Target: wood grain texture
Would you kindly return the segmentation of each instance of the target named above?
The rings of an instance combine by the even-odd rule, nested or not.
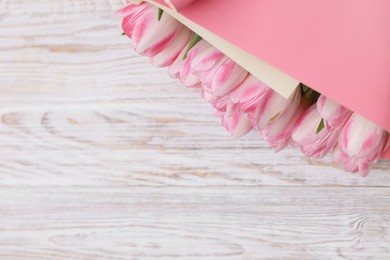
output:
[[[254,133],[237,140],[231,139],[198,93],[183,87],[175,80],[168,77],[163,69],[154,68],[132,51],[130,41],[121,35],[120,20],[112,14],[123,5],[123,1],[106,0],[54,1],[0,0],[0,259],[312,259],[390,259],[390,163],[383,161],[365,178],[349,175],[332,162],[330,157],[318,161],[302,156],[298,150],[289,148],[276,154]]]
[[[340,259],[377,258],[388,259],[390,255],[389,249],[390,237],[388,233],[389,213],[390,202],[383,193],[383,188],[363,191],[366,196],[359,200],[354,199],[357,193],[362,192],[362,188],[353,189],[337,188],[289,188],[227,187],[201,188],[197,187],[175,188],[169,187],[151,188],[135,186],[127,187],[50,187],[44,186],[18,190],[8,187],[0,191],[1,196],[7,196],[9,200],[0,200],[0,207],[9,209],[4,213],[0,228],[4,235],[0,237],[0,256],[4,258],[11,256],[23,258],[31,255],[38,259],[46,257],[53,259],[85,259],[104,258],[108,259],[145,258],[171,259],[175,258],[238,259],[268,259],[272,258],[321,259]]]

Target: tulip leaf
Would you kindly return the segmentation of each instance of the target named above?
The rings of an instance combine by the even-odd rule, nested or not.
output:
[[[320,122],[316,131],[316,134],[319,134],[325,126],[324,123],[323,117]]]
[[[276,119],[281,113],[282,112],[279,112],[273,116],[268,122],[270,122]]]
[[[309,88],[304,92],[302,94],[302,98],[307,101],[306,102],[307,105],[311,105],[317,102],[318,98],[320,97],[320,93],[319,93],[314,90],[310,88]]]
[[[192,48],[193,47],[202,39],[198,34],[194,34],[187,48],[183,57],[183,61],[184,60],[186,59],[189,52]]]
[[[158,10],[158,21],[160,21],[163,13],[163,11],[160,7]]]
[[[301,88],[303,93],[304,93],[309,90],[309,87],[301,83]]]
[[[121,33],[122,36],[127,34],[124,32]]]

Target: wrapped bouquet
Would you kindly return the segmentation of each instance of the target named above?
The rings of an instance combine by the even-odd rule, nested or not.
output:
[[[159,67],[168,67],[168,74],[180,80],[186,87],[199,88],[203,98],[211,103],[224,126],[232,136],[239,137],[256,130],[277,152],[288,145],[298,147],[305,154],[314,158],[321,158],[330,153],[348,171],[366,176],[371,167],[383,157],[390,159],[390,47],[389,15],[390,4],[387,0],[367,1],[357,3],[346,0],[321,2],[308,0],[292,1],[249,0],[245,1],[233,0],[164,0],[146,1],[134,0],[118,12],[123,18],[122,26],[124,33],[131,38],[134,50],[142,55],[149,56],[152,64]]]

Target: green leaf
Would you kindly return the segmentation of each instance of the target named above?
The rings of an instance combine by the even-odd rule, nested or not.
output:
[[[309,87],[301,83],[301,88],[303,93],[304,93],[309,90]]]
[[[122,36],[127,34],[124,32],[121,33]]]
[[[196,44],[197,43],[202,39],[198,34],[194,34],[189,44],[183,57],[183,61],[184,60],[186,59],[189,52]]]
[[[310,88],[306,88],[308,89],[304,92],[302,94],[303,99],[305,99],[307,104],[310,105],[316,103],[319,97],[320,97],[320,93],[319,93],[314,90]],[[303,84],[302,88],[303,90],[303,86],[304,86]]]
[[[273,116],[268,122],[270,122],[276,119],[281,113],[282,112],[279,112]]]
[[[160,7],[158,10],[158,21],[160,21],[163,13],[163,11]]]
[[[323,117],[320,122],[316,131],[316,134],[320,133],[323,128],[325,127]]]

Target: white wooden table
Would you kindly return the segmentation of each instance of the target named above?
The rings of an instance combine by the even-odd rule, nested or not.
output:
[[[213,110],[195,93],[167,76],[164,69],[153,68],[146,59],[135,54],[128,39],[121,35],[120,20],[112,14],[124,4],[118,0],[0,0],[0,259],[296,259],[390,259],[390,162],[381,162],[366,179],[350,175],[331,162],[330,156],[318,162],[305,157],[293,148],[276,154],[254,134],[238,140],[231,139],[213,114]]]

